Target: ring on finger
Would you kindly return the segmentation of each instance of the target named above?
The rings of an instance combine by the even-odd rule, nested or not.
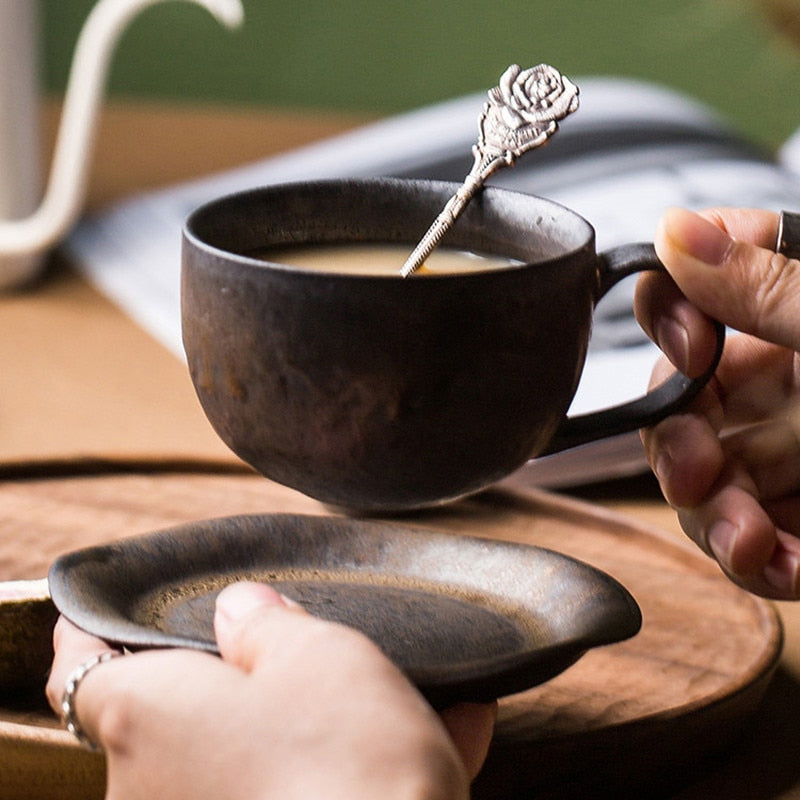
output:
[[[791,258],[796,259],[800,259],[800,213],[782,211],[780,215],[777,239],[775,251]]]
[[[61,712],[61,720],[67,731],[74,735],[81,745],[93,751],[98,751],[101,747],[87,735],[80,723],[76,711],[76,697],[79,686],[88,673],[97,666],[123,654],[119,651],[106,651],[89,659],[76,667],[69,675],[66,682],[60,706]]]

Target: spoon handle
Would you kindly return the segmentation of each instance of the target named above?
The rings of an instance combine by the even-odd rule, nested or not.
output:
[[[477,191],[483,186],[486,178],[506,164],[504,155],[489,155],[482,151],[478,144],[473,149],[475,160],[473,166],[460,187],[448,201],[410,255],[401,270],[402,277],[407,277],[421,266],[437,246],[444,235],[450,228]]]
[[[511,65],[502,76],[498,86],[490,90],[478,122],[479,136],[477,144],[473,146],[474,164],[461,186],[449,200],[407,259],[401,270],[401,276],[407,277],[417,270],[434,250],[473,196],[483,185],[487,178],[502,167],[512,166],[516,159],[527,151],[543,145],[558,130],[558,121],[578,109],[578,87],[549,65],[541,65],[522,71],[518,65]]]

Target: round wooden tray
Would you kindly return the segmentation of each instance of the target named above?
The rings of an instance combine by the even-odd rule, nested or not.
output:
[[[643,628],[634,639],[587,653],[577,664],[546,684],[501,700],[495,738],[485,767],[473,790],[474,798],[634,796],[644,786],[648,797],[667,790],[675,773],[686,771],[734,741],[760,700],[778,661],[783,633],[774,606],[737,589],[700,552],[676,537],[596,506],[539,491],[496,490],[444,508],[404,519],[414,526],[538,545],[558,550],[608,572],[630,590],[643,610]],[[55,478],[12,482],[4,491],[6,532],[0,545],[0,577],[10,580],[41,577],[55,556],[70,550],[205,517],[257,512],[332,513],[329,509],[295,492],[255,476],[184,473],[179,472]],[[0,700],[0,797],[90,798],[104,793],[103,758],[80,750],[46,710],[3,708]]]

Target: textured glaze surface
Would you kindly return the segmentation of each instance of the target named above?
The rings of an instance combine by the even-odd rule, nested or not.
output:
[[[365,241],[405,242],[411,247],[449,195],[449,184],[317,184],[290,193],[266,190],[232,198],[194,216],[183,252],[183,327],[189,368],[204,410],[224,442],[265,475],[332,504],[365,509],[416,507],[476,490],[513,470],[546,444],[570,402],[585,353],[597,278],[590,225],[554,204],[529,199],[520,208],[513,195],[484,192],[468,209],[445,241],[451,246],[547,263],[520,269],[433,279],[321,275],[227,255],[225,251],[244,253],[288,242]],[[569,249],[554,236],[557,230],[573,244]]]
[[[709,377],[693,382],[682,376],[640,402],[563,422],[583,368],[595,302],[616,282],[638,270],[660,268],[651,247],[619,248],[619,259],[596,256],[592,226],[572,211],[544,199],[488,188],[471,202],[441,244],[465,250],[501,255],[524,263],[507,269],[403,279],[399,277],[334,274],[278,265],[247,256],[274,246],[370,242],[414,244],[455,188],[452,184],[380,179],[360,181],[331,181],[264,188],[214,201],[192,214],[184,233],[182,284],[183,337],[191,376],[205,413],[226,445],[263,474],[329,504],[364,511],[395,511],[427,506],[468,494],[497,481],[546,448],[565,447],[644,426],[671,412]]]
[[[213,602],[220,589],[239,578],[269,582],[317,616],[356,627],[374,640],[435,704],[491,699],[526,689],[558,674],[592,647],[628,638],[639,630],[641,612],[628,592],[609,576],[577,560],[541,548],[446,534],[431,530],[345,518],[278,514],[239,516],[206,521],[73,553],[58,559],[50,573],[50,591],[59,610],[83,628],[108,640],[134,647],[187,646],[214,651]]]

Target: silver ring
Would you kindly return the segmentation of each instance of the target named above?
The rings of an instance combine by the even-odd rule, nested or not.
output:
[[[92,751],[98,751],[101,747],[88,737],[79,722],[76,711],[75,703],[77,691],[81,682],[93,668],[116,657],[123,655],[121,651],[107,651],[89,659],[75,668],[69,675],[66,682],[61,702],[61,720],[67,731],[74,735],[81,744]]]
[[[782,211],[780,216],[776,246],[776,252],[783,254],[789,258],[800,259],[800,213]]]

